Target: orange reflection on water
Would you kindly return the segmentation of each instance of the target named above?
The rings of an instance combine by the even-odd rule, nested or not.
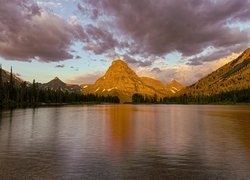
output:
[[[107,112],[107,124],[108,128],[106,134],[110,134],[109,139],[110,148],[109,150],[112,154],[115,157],[119,156],[122,151],[130,146],[130,141],[133,137],[134,133],[133,130],[133,115],[134,107],[128,106],[117,106],[113,108],[108,108],[106,114]]]

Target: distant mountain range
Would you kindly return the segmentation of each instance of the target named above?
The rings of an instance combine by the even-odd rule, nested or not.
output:
[[[100,78],[92,85],[87,85],[83,86],[84,88],[83,93],[87,94],[110,95],[119,97],[121,102],[132,102],[132,95],[136,93],[142,94],[148,96],[153,96],[157,95],[158,97],[173,96],[176,92],[181,90],[184,86],[177,83],[179,85],[175,87],[175,83],[173,82],[169,85],[165,85],[161,82],[157,80],[151,78],[145,77],[139,77],[124,61],[120,60],[114,61],[105,74],[105,75]]]
[[[139,77],[124,61],[120,60],[114,61],[105,74],[101,77],[93,84],[83,84],[79,85],[73,84],[66,84],[57,77],[47,83],[43,84],[39,83],[39,87],[43,89],[62,90],[72,92],[80,92],[86,94],[94,94],[108,96],[118,96],[121,102],[131,102],[133,94],[138,93],[147,96],[153,96],[162,97],[177,96],[185,94],[191,96],[208,96],[221,93],[222,92],[228,92],[237,90],[250,89],[250,48],[248,48],[236,59],[223,66],[200,80],[191,86],[186,87],[175,80],[174,80],[167,84],[165,84],[158,80],[147,77]],[[3,70],[3,81],[8,81],[10,76],[9,72]],[[16,84],[20,84],[25,81],[21,79],[14,75],[12,75]]]
[[[47,83],[41,84],[43,83],[37,83],[39,88],[44,89],[59,90],[71,92],[82,92],[82,88],[78,85],[72,84],[67,84],[62,81],[57,77],[55,77],[55,78]],[[20,85],[25,82],[26,82],[28,86],[32,84],[32,83],[26,81],[20,78],[13,74],[13,79],[16,85]],[[2,71],[3,75],[2,73],[3,82],[8,82],[10,79],[10,72],[3,70]]]
[[[218,69],[200,80],[194,84],[184,89],[179,93],[181,94],[185,94],[193,96],[208,96],[221,93],[224,92],[228,92],[236,90],[250,89],[250,48],[249,48],[243,52],[239,57]]]

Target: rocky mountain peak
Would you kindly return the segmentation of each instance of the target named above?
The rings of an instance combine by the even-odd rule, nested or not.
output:
[[[174,83],[172,84],[178,83],[178,80],[177,82],[174,78],[170,83]]]
[[[66,84],[64,82],[57,77],[55,77],[55,78],[47,83],[47,85],[48,85],[54,88],[59,88],[64,86]]]
[[[46,89],[59,90],[59,89],[63,91],[76,92],[81,92],[82,90],[82,88],[80,86],[72,84],[67,84],[65,83],[57,77],[55,77],[55,78],[48,82],[49,83],[42,84],[41,83],[40,88]]]
[[[127,79],[139,79],[139,78],[135,73],[124,61],[120,60],[116,60],[112,62],[112,65],[111,65],[106,73],[103,77],[103,79],[107,80],[111,80],[114,83],[120,80]]]
[[[116,60],[114,61],[113,61],[111,66],[110,67],[108,71],[112,70],[113,71],[117,71],[115,70],[119,71],[118,70],[132,71],[129,67],[124,61],[120,60]]]
[[[116,65],[114,66],[120,65],[127,66],[127,65],[123,60],[117,59],[118,60],[114,60],[112,63],[112,65]]]
[[[176,93],[169,89],[167,89],[163,83],[157,80],[151,78],[145,77],[139,77],[124,61],[120,60],[115,60],[111,65],[105,74],[105,75],[98,79],[93,85],[85,86],[84,91],[85,94],[95,94],[107,96],[106,95],[118,96],[121,102],[131,102],[133,94],[137,93],[153,97],[153,96],[157,95],[159,97],[164,97],[168,95],[172,95]]]

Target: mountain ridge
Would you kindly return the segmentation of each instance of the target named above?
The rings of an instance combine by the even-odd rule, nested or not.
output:
[[[2,76],[3,82],[8,82],[10,79],[10,75],[11,73],[3,69],[2,70]],[[12,74],[14,82],[19,85],[24,82],[28,82],[26,81],[25,81],[17,76],[18,75]]]
[[[156,96],[160,97],[171,96],[175,94],[170,90],[161,82],[152,78],[146,77],[139,77],[124,61],[120,60],[115,60],[108,69],[105,74],[101,77],[92,85],[86,85],[84,89],[84,94],[90,94],[107,95],[118,96],[122,102],[132,102],[132,95],[136,93],[142,94],[148,96]]]
[[[182,90],[181,94],[185,94],[195,96],[207,96],[230,91],[246,89],[250,88],[250,48],[247,48],[241,55],[235,59],[214,71],[208,75],[202,78],[198,81],[192,85],[183,90]]]
[[[204,77],[199,80],[191,86],[186,87],[175,80],[165,84],[160,81],[150,77],[140,77],[122,60],[114,60],[111,65],[103,76],[102,76],[93,84],[84,84],[80,85],[74,84],[68,84],[64,82],[57,77],[46,83],[38,83],[39,88],[44,89],[59,90],[71,92],[77,92],[85,94],[94,94],[102,96],[118,96],[122,102],[131,102],[133,94],[137,93],[146,96],[161,98],[166,97],[186,95],[191,96],[210,96],[221,93],[246,89],[250,89],[250,48],[247,48],[240,56]],[[8,82],[10,78],[10,72],[6,71],[2,69],[3,82]],[[13,74],[14,82],[19,85],[25,81]],[[27,84],[31,86],[31,83]]]

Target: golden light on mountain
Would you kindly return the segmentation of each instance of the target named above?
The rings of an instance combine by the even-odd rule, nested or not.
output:
[[[92,85],[86,85],[84,89],[84,94],[95,94],[107,96],[107,95],[118,96],[121,102],[132,102],[132,95],[136,93],[142,94],[146,96],[155,96],[160,97],[171,96],[177,93],[173,91],[161,82],[157,80],[151,78],[145,77],[139,77],[124,61],[120,60],[115,60],[109,68],[105,74],[105,75],[100,78]],[[175,88],[179,91],[181,89],[178,87]]]
[[[181,93],[186,93],[186,94],[194,96],[201,95],[211,95],[218,94],[223,92],[227,92],[241,90],[250,88],[250,48],[247,48],[239,57],[223,66],[207,76],[201,79],[196,83],[193,85],[189,87],[184,91]]]

